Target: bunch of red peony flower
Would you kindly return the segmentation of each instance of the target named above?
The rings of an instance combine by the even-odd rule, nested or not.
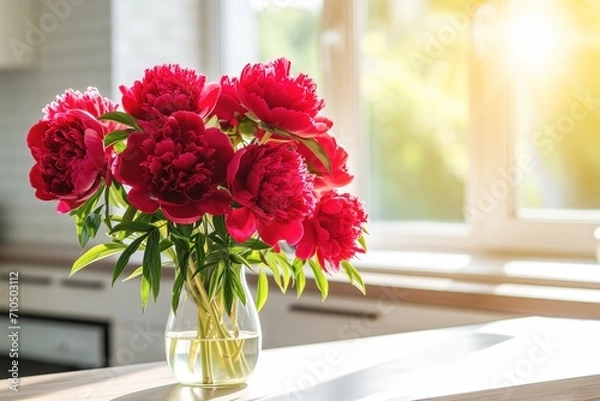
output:
[[[90,201],[97,205],[100,191],[122,191],[123,206],[132,208],[136,221],[167,221],[170,227],[198,226],[206,216],[222,216],[230,244],[243,244],[252,239],[261,240],[275,252],[279,252],[278,242],[283,240],[296,248],[296,257],[300,260],[312,260],[328,271],[337,271],[341,264],[365,249],[361,246],[367,215],[356,197],[335,190],[353,180],[347,169],[347,154],[329,132],[333,122],[319,114],[325,102],[317,96],[315,82],[305,74],[291,75],[289,61],[282,58],[271,62],[246,65],[239,77],[223,76],[219,83],[209,83],[204,75],[177,65],[162,65],[146,70],[143,78],[129,87],[121,86],[123,112],[118,112],[115,104],[92,88],[82,93],[69,90],[44,110],[44,117],[29,130],[27,142],[35,162],[30,174],[31,185],[36,189],[36,196],[43,200],[58,200],[58,212],[68,212],[86,218],[92,212]],[[145,220],[138,216],[155,216]]]

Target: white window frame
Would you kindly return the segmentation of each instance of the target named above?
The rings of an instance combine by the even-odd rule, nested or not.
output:
[[[514,252],[545,255],[595,256],[596,242],[593,233],[600,224],[600,213],[580,213],[578,218],[571,213],[553,213],[554,219],[519,219],[515,205],[515,189],[500,172],[508,172],[515,159],[511,138],[508,86],[509,73],[504,64],[490,62],[489,55],[499,53],[498,43],[477,43],[472,52],[471,123],[469,144],[471,167],[467,182],[465,212],[472,217],[466,224],[411,223],[393,222],[371,222],[369,226],[371,249],[394,250],[430,250],[472,252]],[[357,178],[350,189],[363,197],[368,194],[367,176],[361,174],[361,166],[370,166],[366,123],[362,118],[359,89],[360,56],[357,51],[358,38],[364,26],[367,4],[365,0],[324,0],[321,40],[321,50],[323,57],[324,86],[319,89],[328,104],[325,113],[335,122],[334,133],[347,148],[350,155],[350,168]],[[225,25],[220,23],[226,17],[229,24],[245,17],[240,2],[235,0],[204,1],[206,37],[214,38],[204,49],[207,71],[235,73],[222,68],[231,52],[250,52],[227,34]],[[489,16],[482,12],[477,15],[472,31],[483,32],[482,37],[493,42],[495,38],[484,31],[498,28],[497,14]],[[494,6],[499,6],[501,15],[506,16],[506,5],[500,0]],[[485,207],[491,196],[493,207]],[[492,91],[490,82],[494,83]]]

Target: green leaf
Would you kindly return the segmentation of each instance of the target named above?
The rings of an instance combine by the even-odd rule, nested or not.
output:
[[[154,299],[156,302],[160,290],[161,270],[162,266],[161,262],[159,246],[160,236],[158,229],[149,232],[143,258],[143,264],[144,268],[143,275],[148,281],[152,290]]]
[[[296,140],[304,144],[323,164],[330,173],[332,172],[331,162],[327,153],[324,149],[316,140],[312,139],[306,139],[298,137],[295,137]]]
[[[77,214],[83,217],[91,212],[94,207],[95,207],[103,192],[105,188],[103,185],[99,190],[98,190],[82,205],[77,209]]]
[[[232,279],[232,275],[230,269],[226,268],[224,270],[223,278],[224,283],[223,288],[223,296],[224,304],[226,312],[230,315],[232,310],[234,298],[233,289]]]
[[[262,250],[271,249],[272,247],[257,238],[252,238],[248,240],[241,244],[244,248],[248,248],[254,250]]]
[[[219,291],[223,286],[223,275],[224,269],[222,263],[217,263],[215,268],[210,275],[209,282],[209,286],[208,291],[209,299],[212,300],[215,298]],[[206,268],[206,265],[201,268]]]
[[[215,230],[219,236],[223,239],[226,239],[228,234],[226,229],[225,220],[224,216],[213,216],[212,220]]]
[[[308,262],[314,274],[314,281],[322,296],[322,300],[324,300],[328,297],[329,286],[328,282],[319,263],[312,259],[311,258]]]
[[[81,248],[85,247],[90,238],[94,237],[100,225],[98,222],[97,228],[94,229],[94,221],[89,221],[88,217],[93,209],[96,207],[97,203],[105,188],[103,185],[99,190],[94,193],[86,202],[70,214],[75,215],[75,221],[77,237]]]
[[[117,122],[134,128],[138,131],[142,131],[134,117],[126,113],[118,111],[112,111],[114,112],[109,112],[97,118],[100,120],[107,120]]]
[[[127,247],[121,254],[115,265],[113,270],[112,285],[113,285],[124,270],[129,262],[130,258],[138,249],[144,240],[146,239],[147,235],[142,235],[131,242]]]
[[[282,277],[281,268],[280,270],[279,262],[275,256],[272,252],[266,252],[264,256],[266,260],[267,264],[273,274],[273,278],[277,286],[284,292],[283,285],[281,277]]]
[[[127,208],[130,206],[127,200],[126,193],[123,187],[117,182],[113,181],[112,185],[109,188],[109,198],[111,203],[119,207],[123,208]],[[123,219],[120,220],[123,221]]]
[[[302,294],[305,288],[306,280],[304,269],[305,262],[299,259],[295,259],[292,265],[294,272],[296,289],[297,291],[297,297],[299,298]]]
[[[143,274],[143,266],[140,266],[134,270],[131,274],[121,281],[125,282],[137,277]]]
[[[274,254],[280,262],[281,269],[282,275],[282,283],[283,285],[282,292],[286,292],[290,282],[290,271],[294,271],[292,265],[288,257],[284,252]]]
[[[252,264],[242,256],[238,254],[232,253],[229,254],[230,259],[233,263],[249,267],[251,267]]]
[[[256,306],[259,312],[266,302],[268,297],[268,279],[263,269],[260,269],[259,272],[257,286],[257,291]]]
[[[183,286],[185,282],[184,275],[182,274],[177,274],[173,285],[172,302],[171,300],[172,308],[173,312],[176,314],[179,304],[181,296],[181,293]]]
[[[128,235],[133,232],[148,232],[157,228],[152,225],[145,222],[130,221],[128,222],[122,222],[118,224],[112,229],[110,233],[111,235],[125,230],[127,236]]]
[[[88,265],[94,262],[110,256],[120,252],[127,247],[125,244],[113,243],[106,243],[97,245],[91,248],[78,258],[73,264],[71,269],[70,276],[74,274]]]
[[[142,276],[141,278],[140,287],[140,296],[142,304],[142,307],[144,310],[147,305],[149,300],[151,287],[149,281],[146,277]]]
[[[93,214],[88,214],[85,218],[83,223],[83,227],[81,235],[82,247],[86,245],[90,238],[95,238],[95,237],[100,227],[102,220],[102,215],[95,213],[91,213]]]
[[[364,235],[361,235],[358,240],[360,245],[361,245],[362,249],[366,251],[367,249],[366,239],[365,239]]]
[[[114,144],[114,149],[117,154],[121,153],[126,150],[126,144],[122,142],[118,142]]]
[[[131,132],[130,130],[126,131],[122,130],[117,130],[110,133],[104,137],[104,146],[107,147],[117,142],[127,139]]]
[[[240,280],[240,270],[241,268],[234,270],[231,275],[231,281],[230,281],[233,291],[240,301],[245,305],[247,301],[245,292]]]
[[[361,291],[362,295],[366,295],[366,291],[365,284],[361,275],[349,262],[344,260],[341,264],[342,269],[345,273],[349,279],[351,284]]]

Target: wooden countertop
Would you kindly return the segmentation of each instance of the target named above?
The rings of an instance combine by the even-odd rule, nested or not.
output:
[[[261,354],[257,369],[245,387],[234,389],[205,390],[177,385],[164,363],[158,363],[20,378],[18,392],[9,391],[7,381],[0,391],[0,400],[84,401],[159,401],[245,400],[278,401],[377,401],[381,400],[490,401],[511,400],[600,401],[600,321],[532,317],[502,321],[481,325],[416,332],[268,350]]]

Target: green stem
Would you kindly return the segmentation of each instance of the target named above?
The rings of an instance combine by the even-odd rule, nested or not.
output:
[[[190,282],[186,283],[189,292],[199,309],[198,325],[198,339],[201,344],[203,379],[205,383],[210,384],[214,382],[213,372],[214,374],[213,358],[216,353],[220,354],[223,365],[232,378],[243,377],[248,373],[249,369],[246,359],[242,351],[246,340],[231,341],[239,335],[239,328],[237,324],[237,313],[230,315],[234,332],[232,334],[221,319],[224,314],[224,305],[219,296],[210,301],[201,279],[200,274],[196,274]],[[195,365],[198,355],[190,350],[190,362],[191,366]],[[194,261],[190,259],[191,274],[197,270]]]
[[[105,206],[104,204],[105,210],[105,223],[110,233],[112,230],[112,224],[110,216],[110,200],[109,187],[105,185],[104,192],[104,198]]]

